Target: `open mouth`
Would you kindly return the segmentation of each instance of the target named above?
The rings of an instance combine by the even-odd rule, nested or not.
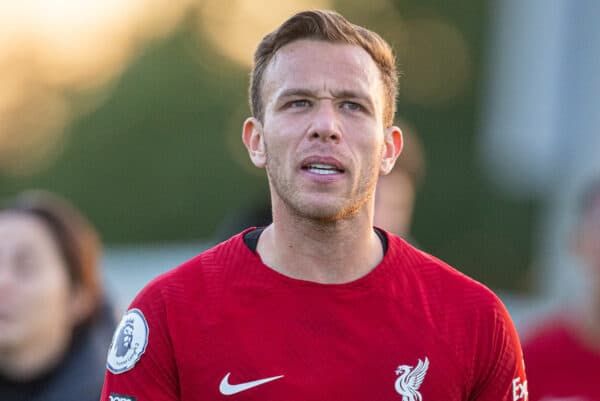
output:
[[[302,167],[303,170],[316,174],[323,175],[329,175],[343,173],[344,170],[334,165],[321,163],[311,163]]]

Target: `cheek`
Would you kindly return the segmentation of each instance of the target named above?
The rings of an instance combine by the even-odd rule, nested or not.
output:
[[[264,142],[267,159],[271,164],[276,163],[278,166],[286,162],[290,162],[299,149],[296,145],[293,137],[284,132],[278,131],[277,135],[269,134],[265,135]]]
[[[359,135],[355,135],[358,137],[355,141],[355,146],[361,149],[364,154],[369,156],[372,160],[380,161],[384,154],[385,149],[384,146],[384,142],[378,138],[373,138],[378,134],[372,132],[370,133],[362,133]]]
[[[67,324],[68,314],[68,307],[70,300],[70,286],[69,279],[65,272],[59,269],[65,269],[61,266],[46,266],[45,271],[41,274],[30,278],[27,284],[23,295],[25,299],[23,314],[32,320],[32,324],[42,329],[48,328],[53,325],[53,321],[57,324]]]

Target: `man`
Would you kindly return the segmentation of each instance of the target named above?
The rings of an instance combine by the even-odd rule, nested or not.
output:
[[[600,385],[598,381],[598,375],[600,371],[600,178],[585,189],[573,234],[572,251],[586,269],[586,276],[590,291],[586,299],[587,304],[579,310],[562,313],[545,321],[532,331],[526,340],[523,347],[532,384],[532,400],[594,401],[600,399]]]
[[[389,46],[377,34],[351,24],[338,14],[324,10],[298,13],[262,40],[256,51],[250,93],[253,116],[245,121],[242,136],[253,164],[266,169],[271,195],[273,223],[264,229],[248,229],[152,282],[138,295],[124,319],[134,324],[131,351],[121,357],[116,356],[117,343],[110,348],[102,400],[330,400],[446,400],[526,400],[526,385],[519,342],[505,308],[489,290],[395,236],[373,228],[374,193],[378,175],[390,172],[402,147],[401,131],[392,125],[397,85],[395,63]]]

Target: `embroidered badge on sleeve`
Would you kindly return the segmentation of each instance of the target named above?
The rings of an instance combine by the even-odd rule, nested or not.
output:
[[[126,312],[116,329],[109,349],[107,360],[107,369],[114,374],[118,374],[123,373],[133,368],[140,359],[146,348],[148,341],[149,329],[145,318],[140,309],[132,309]]]

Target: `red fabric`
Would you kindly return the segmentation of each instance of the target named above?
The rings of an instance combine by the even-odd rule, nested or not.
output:
[[[583,343],[577,335],[574,327],[561,317],[545,323],[533,332],[529,339],[524,342],[523,348],[531,393],[531,401],[543,400],[548,401],[600,401],[600,352]]]
[[[120,375],[107,372],[102,399],[108,401],[110,393],[129,395],[140,401],[261,400],[335,401],[419,400],[416,394],[404,397],[397,391],[398,367],[415,372],[417,364],[429,362],[421,384],[409,383],[426,401],[500,401],[526,400],[525,393],[519,385],[525,381],[520,345],[512,323],[503,305],[491,291],[438,260],[414,248],[399,238],[388,234],[389,248],[382,262],[366,276],[347,284],[327,285],[288,278],[265,266],[257,255],[248,250],[240,234],[154,280],[137,297],[130,307],[142,310],[149,324],[149,342],[145,353],[134,368]],[[219,393],[219,383],[230,372],[229,383],[236,384],[283,375],[283,377],[227,397]]]

